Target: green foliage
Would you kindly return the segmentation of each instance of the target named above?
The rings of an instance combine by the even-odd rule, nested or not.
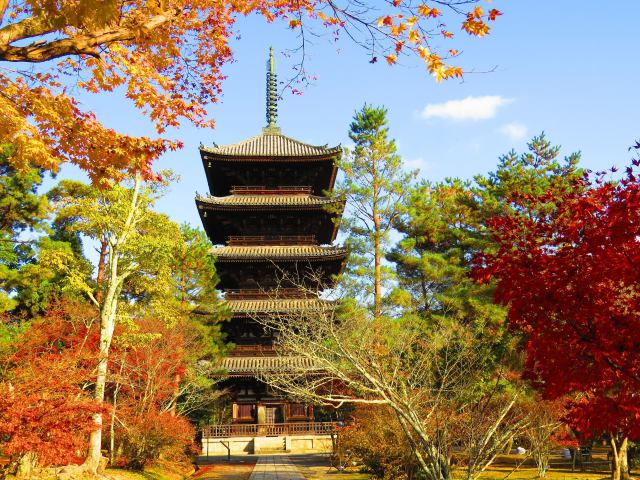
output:
[[[504,327],[507,310],[493,302],[493,284],[477,284],[468,274],[476,254],[493,249],[493,242],[486,225],[487,220],[497,215],[507,215],[515,209],[514,198],[531,198],[529,215],[540,215],[555,206],[533,201],[551,188],[575,188],[575,179],[583,173],[577,167],[579,154],[575,153],[561,161],[559,157],[559,147],[553,147],[542,133],[528,144],[528,151],[520,155],[513,151],[501,157],[496,171],[486,176],[476,176],[473,183],[451,178],[439,183],[421,182],[412,189],[405,203],[405,211],[395,226],[404,235],[387,258],[395,263],[399,288],[394,291],[391,298],[396,304],[410,311],[416,311],[431,323],[455,322],[469,327],[485,350],[487,357],[497,360],[505,355],[512,347],[512,339]]]
[[[25,171],[17,171],[9,161],[13,148],[9,145],[0,145],[0,312],[8,311],[16,308],[20,304],[12,295],[14,287],[13,283],[21,267],[32,260],[35,253],[32,242],[20,236],[27,231],[41,231],[45,229],[45,220],[50,209],[46,198],[37,194],[37,189],[42,181],[41,171],[34,169],[29,169]]]
[[[201,326],[208,339],[208,343],[211,347],[210,355],[219,355],[222,342],[220,328],[220,322],[230,318],[230,313],[221,300],[215,287],[218,281],[213,257],[211,253],[212,245],[205,233],[202,229],[192,227],[187,224],[182,224],[180,229],[183,242],[180,249],[175,252],[173,261],[174,281],[174,289],[176,298],[188,312],[192,321]]]
[[[484,357],[489,364],[501,356],[510,341],[503,326],[506,314],[504,309],[493,303],[491,286],[477,284],[469,275],[470,263],[475,253],[483,247],[482,218],[469,184],[458,180],[448,180],[439,184],[423,182],[413,189],[407,203],[406,211],[396,228],[405,235],[387,258],[397,265],[398,287],[390,297],[406,310],[417,312],[428,325],[458,324],[474,334],[478,348],[484,349]]]
[[[172,271],[173,253],[182,246],[182,239],[178,225],[166,216],[153,211],[152,206],[167,185],[163,183],[143,185],[138,192],[126,185],[117,185],[108,189],[100,190],[76,181],[64,180],[49,194],[56,209],[55,224],[60,226],[61,235],[70,236],[79,235],[98,242],[107,242],[117,259],[117,271],[113,280],[117,283],[118,294],[129,300],[122,308],[133,310],[143,309],[147,312],[157,314],[169,321],[179,316],[178,307],[172,297]],[[76,290],[88,295],[97,305],[113,283],[84,281],[71,270],[67,270],[67,275],[76,279],[74,283]],[[136,205],[135,209],[130,208],[135,199]]]
[[[41,237],[37,243],[37,247],[32,261],[14,271],[9,283],[16,294],[13,299],[17,305],[17,309],[31,314],[40,313],[46,310],[48,306],[63,298],[78,300],[83,298],[82,288],[90,288],[92,267],[86,259],[78,254],[69,243],[52,239],[48,237]]]
[[[18,322],[5,315],[0,315],[0,360],[8,357],[16,350],[16,340],[25,334],[31,327],[31,321],[26,321]],[[6,363],[0,361],[0,379],[4,379],[7,373]]]
[[[215,390],[216,379],[212,374],[212,366],[227,350],[221,330],[221,322],[230,318],[230,313],[221,300],[215,287],[218,282],[213,256],[211,254],[211,243],[203,230],[184,224],[180,226],[182,242],[180,249],[175,252],[173,265],[174,295],[186,314],[194,345],[187,352],[185,379],[188,383],[176,399],[177,410],[186,415],[195,423],[203,423],[214,414],[218,406],[218,396]]]
[[[539,201],[544,194],[551,189],[558,191],[568,191],[577,187],[575,181],[583,175],[582,169],[578,168],[581,153],[575,152],[561,159],[559,158],[560,146],[553,146],[542,132],[527,144],[528,151],[519,155],[513,150],[500,157],[497,170],[485,177],[475,176],[476,186],[474,190],[481,213],[484,220],[497,215],[507,214],[515,209],[521,211],[525,209],[527,215],[532,217],[544,214],[554,209],[556,205]],[[515,198],[526,201],[514,202]]]
[[[17,171],[8,159],[13,149],[10,145],[0,145],[0,232],[13,240],[22,232],[28,230],[42,230],[48,211],[48,203],[46,198],[37,194],[37,189],[42,181],[42,173],[36,169],[29,169],[25,171]]]
[[[113,401],[113,410],[128,427],[117,433],[130,465],[138,467],[161,453],[180,457],[194,435],[186,416],[197,419],[208,416],[218,396],[211,372],[216,358],[225,351],[218,323],[227,315],[214,289],[217,279],[210,243],[203,231],[185,225],[181,227],[166,216],[153,210],[153,206],[168,184],[164,182],[144,184],[137,179],[132,185],[125,183],[105,189],[97,189],[77,181],[63,180],[45,196],[38,196],[36,190],[40,180],[34,172],[23,178],[5,169],[0,179],[0,207],[8,212],[1,236],[12,241],[17,247],[0,251],[0,277],[4,296],[0,296],[0,308],[11,311],[0,322],[0,354],[7,357],[16,347],[16,341],[31,324],[24,320],[70,300],[85,307],[91,302],[108,334],[100,328],[90,337],[105,359],[112,340],[117,347],[116,356],[92,366],[95,357],[84,363],[93,372],[80,380],[93,386],[96,402]],[[103,251],[96,269],[82,255],[84,240],[98,243]],[[147,403],[136,401],[134,384],[144,380],[156,394],[149,404],[149,392],[144,390]],[[38,229],[46,234],[26,244],[13,241],[26,229]],[[107,365],[110,369],[122,367],[130,370],[130,377],[123,382],[123,372],[109,371]],[[103,367],[99,387],[95,372]],[[47,224],[49,212],[53,213],[53,219]],[[119,390],[121,402],[114,401]],[[130,355],[125,361],[117,355]]]

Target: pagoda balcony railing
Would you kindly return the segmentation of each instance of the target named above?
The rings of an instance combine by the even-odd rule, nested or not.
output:
[[[312,193],[313,189],[311,186],[279,186],[275,187],[259,186],[231,186],[231,194],[238,195],[308,195]]]
[[[276,356],[277,353],[273,345],[236,345],[230,353],[229,351],[229,356],[240,356],[244,357],[251,356]]]
[[[202,431],[202,439],[253,436],[274,436],[297,435],[328,435],[336,432],[336,422],[302,422],[300,423],[251,424],[237,424],[213,425],[204,427]]]
[[[261,245],[313,245],[317,244],[315,235],[256,235],[252,236],[229,236],[227,243],[228,246]]]
[[[226,301],[227,300],[256,299],[271,299],[294,298],[310,298],[317,297],[317,295],[299,288],[280,288],[271,290],[255,289],[230,289],[224,291]]]

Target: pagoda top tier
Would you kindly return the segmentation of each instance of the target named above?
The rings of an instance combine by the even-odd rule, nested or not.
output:
[[[277,122],[278,85],[275,70],[275,60],[271,49],[267,69],[266,125],[258,135],[236,143],[224,145],[200,146],[200,153],[206,173],[209,190],[212,195],[220,197],[229,195],[234,188],[259,185],[269,189],[282,185],[311,187],[313,195],[322,195],[333,188],[337,171],[336,161],[342,154],[342,146],[313,145],[302,142],[282,134]]]
[[[200,152],[211,194],[217,196],[227,196],[235,189],[259,184],[267,188],[275,188],[282,185],[311,187],[313,195],[322,195],[333,188],[337,172],[336,160],[342,155],[342,149],[339,145],[334,147],[310,145],[280,134],[277,126],[264,127],[262,133],[247,140],[234,144],[218,146],[200,146]]]
[[[336,157],[342,153],[342,149],[340,145],[334,147],[310,145],[281,134],[279,127],[269,126],[264,128],[260,134],[240,142],[221,146],[216,145],[208,147],[200,146],[201,155],[213,159],[213,158],[230,161],[271,161],[275,159],[294,161],[310,161]]]

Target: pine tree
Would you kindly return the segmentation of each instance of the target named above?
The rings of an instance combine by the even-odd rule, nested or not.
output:
[[[350,259],[348,277],[355,292],[359,292],[359,296],[369,300],[372,296],[374,316],[379,317],[382,313],[382,300],[385,281],[391,272],[382,264],[389,239],[389,235],[400,213],[400,209],[409,185],[415,177],[415,173],[408,173],[403,170],[401,158],[397,153],[395,141],[388,137],[387,109],[380,107],[374,107],[366,104],[356,113],[350,126],[349,136],[355,145],[353,150],[348,150],[340,165],[344,173],[344,178],[335,190],[336,195],[346,197],[347,209],[343,221],[343,230],[349,235]]]

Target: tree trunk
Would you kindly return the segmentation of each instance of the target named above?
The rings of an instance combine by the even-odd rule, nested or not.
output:
[[[123,247],[127,242],[129,236],[135,224],[139,206],[139,198],[141,182],[141,177],[136,175],[130,204],[125,223],[119,235],[114,233],[107,239],[108,255],[107,281],[105,299],[101,306],[100,319],[100,333],[98,359],[96,371],[96,380],[94,398],[101,406],[104,402],[105,391],[108,368],[109,351],[114,331],[118,307],[119,297],[122,287],[127,275],[119,272],[119,258]],[[88,452],[84,465],[86,471],[91,474],[96,475],[103,464],[101,455],[102,439],[103,413],[97,413],[92,416],[96,426],[90,435]]]
[[[102,303],[104,296],[103,287],[105,275],[106,266],[106,262],[108,243],[106,238],[102,238],[100,242],[100,249],[98,265],[96,281],[97,289],[96,296],[96,300],[100,303]]]
[[[119,288],[120,282],[118,278],[118,256],[113,245],[109,246],[109,284],[101,311],[100,339],[94,399],[100,404],[104,404],[104,399],[108,366],[108,357],[114,329],[118,303]],[[103,414],[97,413],[92,416],[97,428],[91,432],[85,467],[89,473],[96,475],[100,466],[101,458]]]
[[[181,375],[176,372],[174,379],[175,384],[174,389],[173,397],[169,411],[170,415],[175,417],[177,413],[177,404],[178,398],[180,394],[180,387]]]
[[[114,389],[111,416],[110,422],[109,453],[110,454],[109,463],[112,466],[114,466],[116,458],[115,445],[115,422],[116,418],[117,398],[121,387],[121,383],[119,380]],[[122,373],[124,369],[125,362],[123,360],[120,367],[120,377],[122,377]]]
[[[620,443],[618,444],[616,436],[611,436],[612,456],[612,462],[611,467],[612,471],[611,476],[611,480],[630,480],[631,478],[629,472],[627,453],[628,451],[628,438],[624,437]]]
[[[16,478],[21,479],[29,479],[35,468],[37,464],[37,458],[36,454],[32,452],[28,452],[21,456],[18,462],[18,465],[16,473]]]
[[[440,450],[426,436],[424,432],[416,429],[414,424],[404,417],[402,413],[392,406],[396,412],[397,418],[418,461],[420,468],[428,480],[450,480],[452,477],[449,459],[441,454]],[[429,460],[428,463],[421,451],[423,448]],[[412,429],[419,438],[419,442],[414,436]]]
[[[381,243],[380,234],[377,230],[375,233],[375,243],[374,247],[375,249],[374,256],[375,267],[374,280],[375,284],[374,301],[374,314],[376,318],[381,317],[381,303],[382,299],[381,284]]]

